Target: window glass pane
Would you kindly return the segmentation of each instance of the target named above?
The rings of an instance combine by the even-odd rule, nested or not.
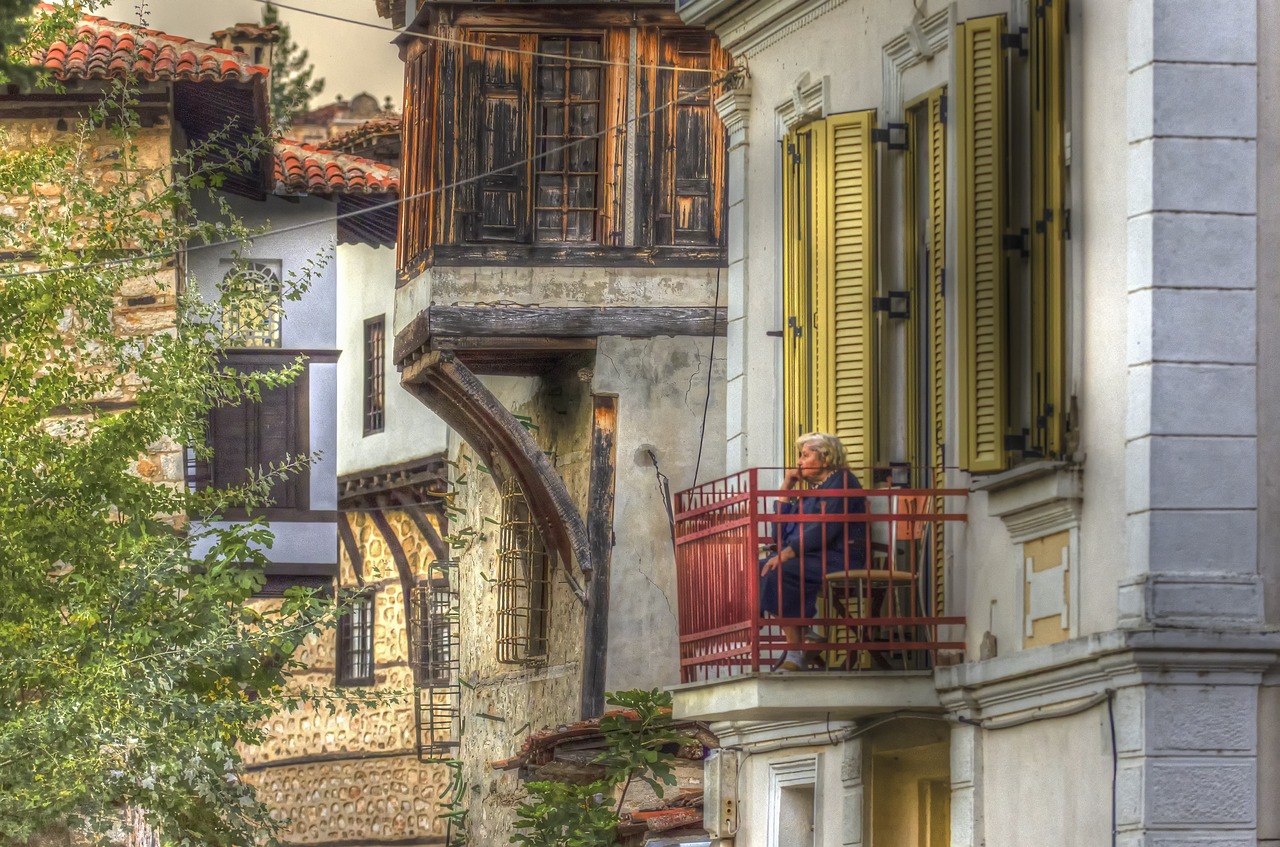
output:
[[[268,348],[281,346],[282,290],[280,278],[276,270],[267,264],[254,262],[238,264],[226,273],[220,285],[223,300],[222,323],[227,346],[232,347]]]
[[[601,46],[599,39],[545,38],[540,43],[540,53],[562,55],[566,59],[540,58],[538,68],[538,153],[543,154],[535,164],[535,239],[541,242],[587,242],[595,239],[596,190],[599,162],[599,109],[601,74],[598,66],[574,60],[600,58]]]

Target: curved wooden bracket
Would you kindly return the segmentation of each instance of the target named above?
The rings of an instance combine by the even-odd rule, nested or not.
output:
[[[435,351],[403,364],[401,384],[436,414],[474,449],[500,482],[503,464],[510,468],[525,493],[531,512],[548,547],[566,564],[565,573],[576,593],[585,602],[585,592],[574,578],[571,563],[576,562],[578,570],[590,574],[592,563],[585,524],[562,479],[547,456],[520,422],[468,368],[447,351]]]

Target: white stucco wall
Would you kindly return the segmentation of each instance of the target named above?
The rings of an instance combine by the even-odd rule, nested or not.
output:
[[[338,364],[338,439],[337,473],[341,476],[425,457],[446,450],[446,426],[418,400],[401,388],[393,354],[394,342],[396,259],[396,248],[351,244],[337,248],[338,310],[342,318],[338,327],[338,345],[343,352]],[[365,435],[363,429],[364,369],[364,321],[385,315],[385,422],[383,432]]]

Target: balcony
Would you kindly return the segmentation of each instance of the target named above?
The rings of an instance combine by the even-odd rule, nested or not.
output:
[[[948,513],[947,505],[967,495],[962,489],[910,488],[781,490],[782,469],[751,469],[677,494],[676,537],[681,685],[674,689],[678,716],[710,720],[795,720],[820,712],[844,718],[888,710],[938,708],[931,670],[945,651],[963,651],[963,617],[946,616],[942,551],[947,524],[965,520],[964,512]],[[819,654],[826,669],[788,673],[769,672],[784,649]],[[780,547],[790,547],[807,565],[804,579],[796,562],[761,578],[761,564]],[[762,613],[762,604],[779,614]]]

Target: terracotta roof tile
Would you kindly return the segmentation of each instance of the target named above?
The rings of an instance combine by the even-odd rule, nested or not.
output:
[[[228,28],[214,32],[211,37],[218,39],[225,37],[244,39],[259,39],[265,42],[275,42],[280,39],[279,24],[262,25],[253,23],[238,22]]]
[[[54,42],[32,62],[47,67],[57,79],[101,79],[124,76],[130,73],[145,81],[229,81],[248,82],[259,77],[265,78],[269,71],[266,67],[251,64],[245,55],[187,38],[86,14],[77,26],[72,42]],[[43,4],[39,8],[46,11],[53,7]]]
[[[277,143],[275,150],[275,194],[303,193],[314,194],[396,194],[401,187],[398,168],[368,159],[291,140],[285,139]]]
[[[648,811],[634,812],[627,816],[631,822],[639,824],[643,823],[650,832],[662,832],[678,828],[693,826],[702,826],[704,813],[702,808],[691,807],[689,808],[671,808]]]
[[[328,142],[332,149],[344,151],[353,149],[373,139],[385,136],[400,134],[402,126],[402,118],[396,117],[370,120],[346,132],[330,138]]]

